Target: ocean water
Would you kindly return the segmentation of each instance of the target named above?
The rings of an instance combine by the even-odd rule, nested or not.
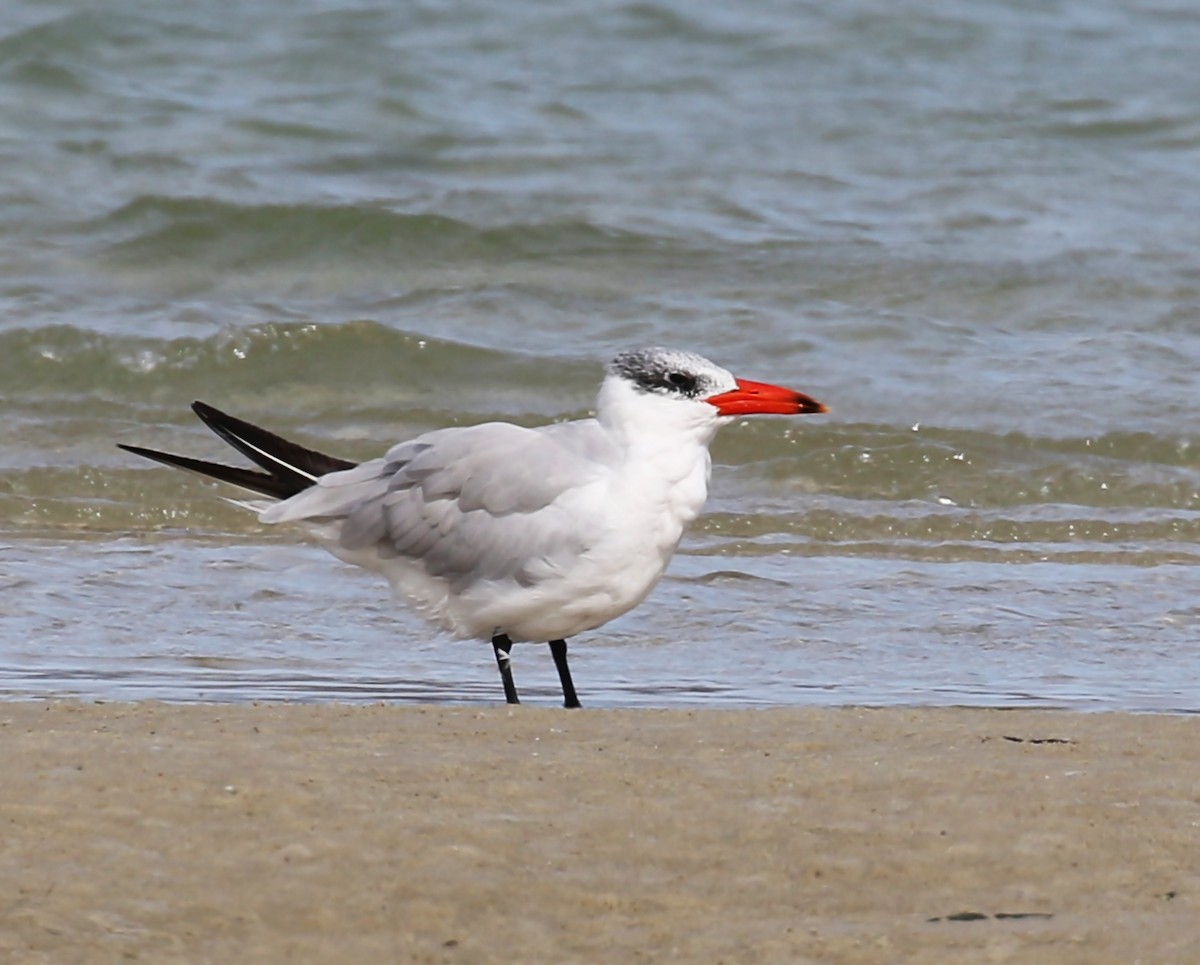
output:
[[[954,704],[1200,711],[1200,460],[1196,415],[1200,327],[1200,13],[1182,0],[762,3],[745,10],[699,2],[439,4],[337,0],[172,2],[13,0],[0,11],[0,696],[73,695],[91,699],[498,701],[491,647],[444,639],[402,609],[379,581],[220,501],[221,488],[133,459],[116,441],[225,457],[187,408],[195,398],[353,460],[431,427],[501,418],[531,425],[586,415],[605,359],[624,347],[665,343],[699,350],[745,377],[792,385],[830,404],[830,416],[745,420],[718,437],[711,499],[659,589],[634,613],[572,642],[572,666],[585,705]],[[516,680],[529,700],[555,702],[558,685],[545,647],[516,649]]]

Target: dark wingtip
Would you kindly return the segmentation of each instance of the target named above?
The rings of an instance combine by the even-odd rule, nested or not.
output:
[[[248,458],[278,478],[290,478],[301,489],[311,485],[314,479],[329,473],[353,468],[356,464],[291,442],[261,427],[229,415],[206,403],[197,400],[192,403],[192,410],[209,428]]]
[[[213,426],[214,422],[221,419],[229,419],[229,417],[222,411],[200,400],[194,400],[191,405],[192,410],[206,425]]]
[[[127,444],[117,443],[116,446],[120,449],[130,453],[148,458],[153,458],[151,450],[144,449],[144,448]]]
[[[296,487],[281,479],[259,472],[132,445],[117,443],[118,448],[144,458],[175,468],[194,473],[203,477],[228,483],[255,493],[279,499],[286,499],[297,491]]]
[[[197,399],[190,408],[216,434],[264,470],[265,474],[130,445],[118,444],[121,449],[145,458],[231,483],[256,492],[284,499],[309,487],[317,478],[328,473],[353,468],[355,463],[302,447],[257,426],[231,416]]]

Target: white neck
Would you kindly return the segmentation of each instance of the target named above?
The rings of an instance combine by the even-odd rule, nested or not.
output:
[[[640,391],[625,379],[611,376],[602,383],[597,406],[597,420],[625,456],[618,471],[623,480],[623,490],[634,499],[632,506],[646,514],[638,523],[661,551],[663,567],[676,547],[685,526],[699,514],[706,499],[711,466],[708,446],[723,420],[709,403]]]

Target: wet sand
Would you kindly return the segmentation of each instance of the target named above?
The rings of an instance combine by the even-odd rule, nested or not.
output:
[[[0,706],[0,962],[454,962],[571,961],[822,962],[1200,962],[1200,719],[1186,717],[987,710],[587,710],[320,705],[220,705],[13,703]]]

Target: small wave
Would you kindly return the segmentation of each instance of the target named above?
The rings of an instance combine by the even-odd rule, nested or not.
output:
[[[1140,432],[1113,431],[1095,436],[1060,438],[932,426],[907,427],[875,424],[759,422],[746,421],[737,432],[720,436],[714,448],[716,460],[733,464],[758,463],[762,478],[775,488],[803,496],[820,492],[853,499],[918,502],[950,507],[1001,507],[1060,504],[1100,507],[1164,507],[1200,512],[1200,451],[1191,439]]]
[[[296,266],[319,264],[327,268],[331,261],[369,262],[389,266],[414,263],[443,265],[463,260],[509,262],[514,259],[637,250],[658,245],[658,238],[576,220],[482,226],[440,214],[398,211],[372,205],[240,204],[207,198],[143,196],[92,222],[89,231],[109,238],[102,258],[114,268],[150,268],[182,263],[212,272],[261,268],[281,264]]]
[[[65,325],[0,332],[0,381],[8,398],[41,405],[57,400],[76,408],[80,396],[121,401],[136,407],[178,405],[180,398],[213,397],[235,400],[254,399],[259,408],[320,417],[327,406],[350,417],[379,408],[427,411],[430,397],[451,401],[457,396],[445,387],[462,387],[456,398],[475,400],[486,385],[503,412],[535,402],[539,387],[553,397],[566,386],[594,382],[595,372],[585,363],[558,362],[549,370],[542,359],[399,331],[368,319],[330,324],[283,322],[224,329],[208,337],[159,338],[101,333]],[[535,412],[536,406],[517,411]],[[468,409],[452,413],[466,416]]]

